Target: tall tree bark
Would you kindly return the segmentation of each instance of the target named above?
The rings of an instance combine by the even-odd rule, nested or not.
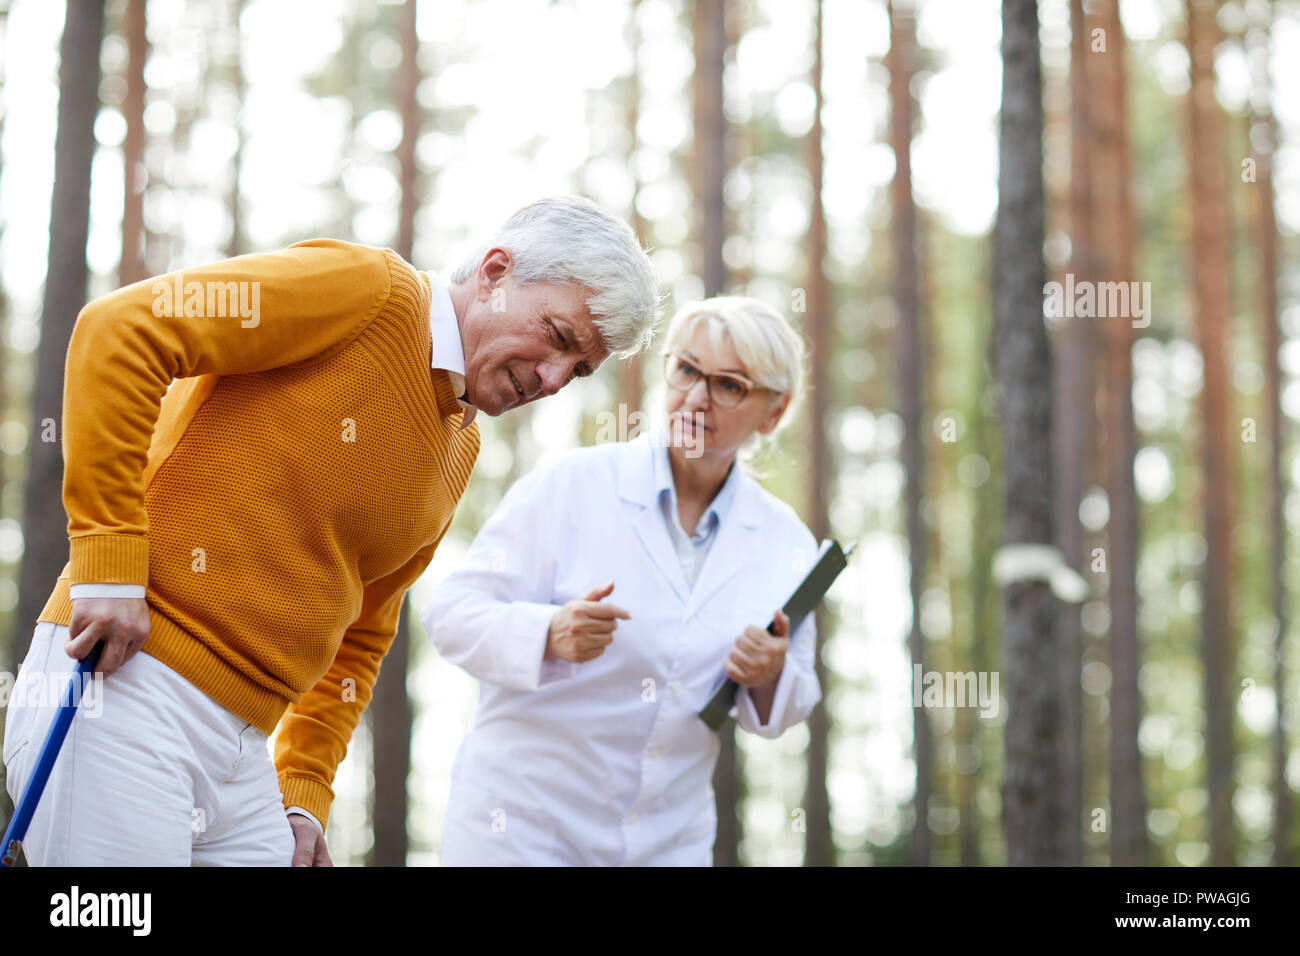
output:
[[[7,342],[8,310],[8,300],[3,281],[0,281],[0,416],[4,416],[7,411],[3,398],[7,395],[8,349],[2,344]],[[7,48],[8,22],[8,5],[0,6],[0,143],[2,143],[7,110],[5,95],[6,65],[5,52]],[[0,668],[8,665],[12,642],[0,633]],[[0,243],[6,224],[2,209],[0,210]],[[0,153],[0,173],[3,169],[3,155]],[[0,803],[7,798],[7,794],[0,794]],[[8,668],[12,673],[14,668]]]
[[[1229,226],[1223,153],[1222,115],[1214,93],[1214,53],[1220,36],[1215,3],[1204,0],[1186,0],[1187,42],[1191,65],[1191,85],[1187,100],[1187,145],[1193,215],[1192,250],[1196,318],[1203,364],[1204,386],[1202,392],[1203,498],[1206,548],[1202,600],[1202,651],[1204,672],[1211,865],[1226,866],[1234,863],[1235,847],[1232,806],[1235,748],[1233,738],[1236,677],[1236,658],[1231,603],[1234,569],[1232,531],[1234,525],[1233,442],[1235,435],[1228,388],[1226,349],[1230,311],[1229,284]]]
[[[727,34],[725,0],[699,0],[694,9],[695,70],[693,93],[695,140],[691,163],[695,175],[694,190],[700,268],[707,298],[723,293],[726,285],[726,272],[721,249],[726,236],[726,219],[722,187],[727,163],[726,141],[727,131],[723,105],[723,81]],[[714,774],[717,826],[714,854],[714,866],[739,866],[739,845],[743,837],[742,809],[744,800],[743,764],[736,744],[734,723],[727,721],[720,731],[720,751]]]
[[[1055,417],[1057,540],[1065,562],[1087,579],[1086,542],[1079,516],[1079,505],[1091,480],[1097,428],[1095,403],[1094,326],[1092,319],[1075,316],[1063,318],[1056,334]],[[1069,268],[1076,283],[1095,278],[1090,159],[1093,147],[1090,115],[1089,38],[1081,0],[1070,0],[1071,29],[1070,92],[1071,176],[1069,200],[1070,250]],[[1066,603],[1061,606],[1061,774],[1065,864],[1076,866],[1082,864],[1083,774],[1082,688],[1081,679],[1083,639],[1079,605]]]
[[[823,145],[823,0],[816,0],[811,81],[814,97],[813,121],[807,137],[808,165],[811,188],[811,203],[808,239],[807,315],[806,328],[811,350],[809,384],[810,485],[809,490],[809,527],[819,541],[829,536],[829,503],[832,472],[827,438],[829,398],[829,359],[832,342],[830,289],[825,272],[827,248],[827,226],[823,195],[824,164]],[[809,717],[809,740],[805,802],[807,828],[805,861],[807,866],[833,866],[835,861],[826,778],[828,766],[829,716],[825,705],[829,678],[820,651],[827,637],[828,616],[820,606],[817,613],[818,644],[814,657],[816,675],[825,695]]]
[[[1002,7],[1002,105],[1000,121],[999,202],[995,226],[994,293],[996,368],[1001,386],[1005,468],[1005,547],[1053,544],[1052,391],[1051,353],[1043,320],[1044,261],[1042,255],[1044,232],[1041,78],[1037,0],[1004,0]],[[1002,812],[1010,865],[1049,865],[1063,862],[1060,768],[1059,651],[1057,602],[1046,581],[1032,578],[1006,582],[1003,592],[1003,666],[1010,709],[1005,727],[1005,771]]]
[[[907,476],[905,514],[910,560],[910,585],[912,616],[909,643],[912,666],[924,668],[924,638],[920,622],[920,608],[926,573],[926,530],[920,511],[925,488],[923,356],[925,349],[921,318],[916,204],[912,193],[910,148],[913,131],[913,107],[910,84],[916,70],[916,22],[911,3],[889,1],[888,6],[891,42],[885,63],[889,72],[891,109],[890,139],[895,158],[895,172],[890,189],[892,216],[893,264],[893,296],[898,312],[897,344],[899,405],[903,425],[902,460]],[[911,854],[912,865],[929,866],[931,845],[928,813],[932,787],[933,742],[927,713],[918,700],[913,702],[916,778]]]
[[[637,130],[640,117],[641,84],[640,79],[641,62],[640,57],[641,35],[638,18],[640,9],[640,0],[632,0],[628,13],[627,36],[632,57],[627,92],[628,169],[632,180],[632,189],[629,214],[634,233],[642,245],[646,245],[647,225],[638,208],[640,184],[636,160],[639,140]],[[621,363],[618,384],[619,403],[626,409],[629,416],[640,409],[644,388],[644,360],[642,355],[637,355]]]
[[[3,398],[7,396],[8,351],[4,344],[7,340],[8,304],[3,281],[0,281],[0,415],[6,415],[8,410]],[[0,143],[2,143],[7,109],[4,93],[8,24],[8,6],[0,6]],[[18,665],[15,632],[12,620],[7,632],[0,630],[0,668],[12,674],[17,673]],[[0,764],[0,820],[7,821],[12,812],[13,806],[6,789],[3,785],[4,771]],[[0,242],[2,242],[5,219],[0,209]],[[8,465],[0,455],[0,471]],[[0,153],[0,172],[3,172],[3,155]],[[19,626],[16,632],[21,633],[25,631],[25,626]]]
[[[1270,600],[1276,627],[1274,639],[1274,685],[1276,713],[1272,741],[1273,771],[1273,864],[1282,867],[1290,865],[1289,843],[1292,812],[1292,794],[1286,778],[1287,744],[1286,724],[1288,695],[1285,668],[1285,642],[1289,621],[1285,580],[1285,497],[1287,488],[1282,461],[1288,431],[1281,407],[1282,376],[1279,358],[1281,344],[1278,298],[1278,236],[1271,162],[1278,142],[1277,124],[1271,106],[1273,91],[1269,65],[1270,47],[1268,28],[1273,19],[1274,3],[1268,2],[1262,9],[1261,22],[1254,24],[1247,41],[1252,75],[1251,111],[1252,145],[1257,156],[1252,212],[1259,269],[1258,299],[1267,382],[1267,425],[1269,440],[1265,527],[1270,528],[1269,553]]]
[[[999,516],[996,482],[986,479],[977,490],[972,534],[971,599],[971,667],[977,674],[991,670],[990,636],[994,630],[995,601],[991,600],[992,584],[990,569],[997,546],[997,527]],[[980,817],[975,795],[984,761],[980,718],[972,715],[966,720],[963,742],[973,749],[979,763],[959,778],[959,799],[961,808],[960,865],[964,867],[979,866],[984,862],[980,845]],[[990,476],[1000,473],[1000,457],[996,442],[997,436],[984,411],[991,396],[989,364],[986,357],[988,351],[975,356],[978,366],[972,416],[972,441],[975,453],[983,456],[988,463]]]
[[[723,81],[727,34],[724,0],[698,0],[695,13],[696,62],[694,103],[695,147],[693,161],[696,171],[696,209],[702,271],[706,296],[720,295],[724,290],[727,277],[721,249],[726,237],[726,222],[723,192],[723,182],[727,166],[727,125],[723,109]]]
[[[415,220],[419,202],[420,177],[416,159],[416,145],[420,131],[421,119],[417,96],[420,74],[418,61],[419,45],[417,30],[417,0],[404,0],[400,13],[399,37],[402,51],[401,61],[398,70],[395,97],[402,120],[402,135],[397,151],[400,174],[399,224],[396,251],[409,262],[413,257]]]
[[[60,91],[55,148],[55,175],[52,195],[48,259],[29,433],[28,458],[23,523],[24,546],[16,620],[15,657],[24,657],[38,616],[69,557],[67,518],[60,493],[63,485],[61,437],[65,356],[73,327],[87,296],[88,270],[86,256],[89,222],[90,174],[95,145],[93,126],[99,108],[100,52],[104,26],[104,0],[69,0],[60,48]]]
[[[1138,558],[1139,516],[1133,470],[1137,439],[1133,415],[1131,358],[1133,329],[1131,317],[1100,318],[1104,344],[1105,418],[1103,459],[1106,463],[1109,508],[1107,557],[1112,685],[1110,700],[1110,836],[1112,865],[1138,866],[1147,864],[1146,806],[1138,733],[1141,715],[1137,621],[1136,569]],[[1097,108],[1092,115],[1095,148],[1094,205],[1097,275],[1102,281],[1130,283],[1135,279],[1135,245],[1136,221],[1132,188],[1132,162],[1129,148],[1125,40],[1116,0],[1099,0],[1093,5],[1106,42],[1106,50],[1094,52],[1096,70],[1092,77]]]
[[[246,250],[246,239],[240,190],[246,137],[243,130],[242,111],[247,87],[243,61],[243,42],[240,27],[246,0],[233,0],[233,23],[232,28],[236,38],[232,68],[232,83],[238,105],[234,130],[236,138],[235,150],[231,162],[231,184],[227,202],[231,223],[231,231],[226,253],[229,258],[243,254]]]
[[[143,207],[146,172],[144,162],[145,133],[144,114],[146,91],[144,72],[149,53],[149,43],[147,37],[146,0],[128,0],[123,25],[128,48],[126,93],[123,103],[126,133],[123,145],[124,197],[121,255],[119,269],[119,285],[128,285],[146,277]]]
[[[407,784],[409,775],[413,712],[406,685],[410,655],[409,593],[403,600],[393,641],[383,661],[370,707],[373,733],[374,796],[372,866],[405,866],[408,849],[407,814]],[[420,112],[416,95],[420,77],[418,62],[419,39],[416,29],[417,0],[406,0],[400,9],[399,26],[402,59],[398,69],[395,97],[402,120],[403,133],[398,149],[401,189],[397,245],[394,250],[409,262],[413,257],[414,228],[419,199],[419,180],[415,150],[420,128]]]

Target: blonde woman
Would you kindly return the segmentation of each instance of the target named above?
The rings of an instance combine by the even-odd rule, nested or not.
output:
[[[752,298],[719,297],[692,304],[675,315],[666,334],[664,427],[638,439],[577,450],[541,466],[512,487],[470,548],[465,567],[440,585],[421,614],[426,630],[442,655],[481,681],[476,717],[457,755],[443,835],[444,865],[709,865],[717,826],[712,781],[719,739],[696,715],[723,671],[741,685],[734,713],[741,729],[772,739],[808,716],[822,695],[813,668],[815,633],[811,615],[791,639],[780,608],[814,556],[817,542],[789,506],[764,490],[744,469],[741,455],[786,422],[801,390],[802,341],[781,315]],[[764,628],[776,616],[775,635]]]

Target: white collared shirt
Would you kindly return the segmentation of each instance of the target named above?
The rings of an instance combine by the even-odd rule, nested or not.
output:
[[[717,828],[712,778],[719,748],[718,736],[696,716],[722,674],[723,663],[745,626],[765,626],[812,564],[816,541],[790,507],[769,494],[737,466],[733,500],[718,513],[716,531],[693,585],[673,543],[655,484],[656,435],[629,442],[604,444],[568,453],[530,472],[512,487],[476,537],[463,566],[436,587],[420,615],[426,631],[442,656],[480,680],[474,723],[456,755],[443,831],[443,865],[709,865]],[[740,729],[772,739],[808,716],[822,695],[813,667],[816,626],[811,615],[794,633],[766,724],[762,723],[747,689],[739,690],[734,711]],[[613,580],[616,588],[606,600],[630,611],[601,655],[582,664],[543,659],[550,621],[563,604]]]
[[[454,311],[453,301],[446,283],[432,270],[424,272],[430,281],[431,289],[430,324],[432,337],[432,368],[447,371],[453,392],[465,413],[460,429],[468,428],[476,415],[477,409],[461,398],[466,394],[465,360],[460,327]]]
[[[721,487],[709,504],[694,530],[688,533],[681,524],[667,443],[657,448],[653,459],[656,490],[675,551],[689,585],[693,588],[721,522],[730,509],[739,481],[739,469],[734,462]]]

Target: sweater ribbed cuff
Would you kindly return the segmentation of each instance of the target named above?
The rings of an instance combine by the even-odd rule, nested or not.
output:
[[[319,781],[311,778],[281,773],[278,779],[285,809],[296,806],[306,810],[318,820],[324,829],[328,824],[328,815],[334,796],[332,789]]]
[[[95,534],[70,538],[70,584],[90,583],[105,584],[109,583],[147,586],[149,575],[149,542],[146,536],[119,534]]]

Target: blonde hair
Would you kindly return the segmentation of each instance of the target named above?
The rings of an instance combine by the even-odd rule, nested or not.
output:
[[[792,418],[802,396],[806,350],[803,338],[779,312],[759,300],[742,296],[718,296],[687,304],[674,315],[668,326],[663,355],[669,355],[679,350],[701,323],[705,323],[710,346],[716,352],[722,351],[724,338],[730,341],[749,375],[757,385],[771,390],[770,401],[775,402],[783,395],[789,395],[790,401],[773,433],[768,436],[755,435],[744,450],[748,459],[762,446],[767,446]]]

